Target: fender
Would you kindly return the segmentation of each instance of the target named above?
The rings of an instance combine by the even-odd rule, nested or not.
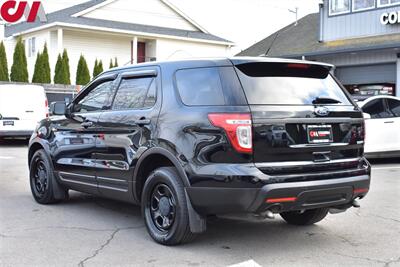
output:
[[[176,167],[179,174],[182,179],[185,186],[186,187],[190,187],[191,185],[182,165],[181,164],[176,158],[174,154],[170,151],[164,148],[158,147],[154,147],[145,151],[140,157],[136,165],[133,177],[133,181],[136,181],[137,173],[142,163],[147,157],[155,154],[159,154],[164,156],[170,160],[174,165]]]
[[[50,157],[51,159],[51,153],[48,142],[38,137],[35,137],[35,138],[31,140],[29,144],[28,159],[28,166],[30,166],[30,162],[31,158],[33,155],[33,153],[31,153],[31,148],[37,144],[41,146]]]

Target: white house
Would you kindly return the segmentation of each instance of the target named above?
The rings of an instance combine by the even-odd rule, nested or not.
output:
[[[46,42],[49,50],[50,65],[53,71],[59,53],[67,49],[70,63],[71,83],[75,82],[77,64],[81,53],[86,58],[90,71],[93,70],[95,59],[102,60],[104,69],[108,68],[110,59],[117,58],[120,66],[124,65],[156,60],[168,60],[193,57],[214,57],[230,55],[230,49],[233,43],[210,33],[166,0],[92,0],[71,7],[47,14],[47,22],[42,23],[38,20],[33,23],[22,22],[10,25],[5,25],[0,34],[3,33],[7,51],[8,63],[12,65],[12,55],[17,38],[21,37],[25,43],[30,79],[32,76],[37,53],[42,50]]]

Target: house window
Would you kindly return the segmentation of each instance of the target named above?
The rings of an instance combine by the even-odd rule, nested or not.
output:
[[[375,0],[353,0],[352,5],[353,12],[354,11],[359,11],[371,9],[375,7]]]
[[[329,15],[336,15],[340,14],[349,13],[350,11],[350,0],[330,0]]]
[[[400,4],[400,0],[378,0],[378,5],[379,7],[383,6],[387,6],[391,5]]]
[[[28,56],[30,57],[35,55],[36,51],[36,38],[34,37],[28,39]]]

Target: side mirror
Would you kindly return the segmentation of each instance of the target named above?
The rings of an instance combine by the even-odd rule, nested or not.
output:
[[[367,113],[363,113],[364,120],[365,119],[371,119],[371,115]]]
[[[50,105],[50,114],[53,115],[65,115],[66,113],[66,103],[64,102],[52,102]]]

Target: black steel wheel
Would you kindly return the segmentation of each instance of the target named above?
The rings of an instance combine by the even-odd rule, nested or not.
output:
[[[34,153],[30,163],[30,185],[32,194],[34,198],[38,203],[43,204],[49,204],[58,202],[68,198],[68,191],[59,184],[56,180],[54,174],[54,170],[51,162],[46,153],[42,148]]]
[[[196,236],[190,231],[189,218],[185,192],[183,183],[175,168],[168,167],[164,167],[154,170],[148,177],[143,188],[141,202],[143,215],[146,227],[151,237],[157,242],[164,245],[176,245],[190,241]]]
[[[33,189],[38,197],[43,197],[45,194],[48,188],[48,171],[44,162],[41,158],[36,158],[36,159],[33,163],[32,169],[33,171],[33,185],[34,183]]]
[[[149,203],[152,219],[157,228],[161,231],[167,231],[170,229],[174,222],[176,210],[176,202],[172,192],[168,185],[164,184],[158,184],[154,189],[150,199],[149,198],[150,203]]]

